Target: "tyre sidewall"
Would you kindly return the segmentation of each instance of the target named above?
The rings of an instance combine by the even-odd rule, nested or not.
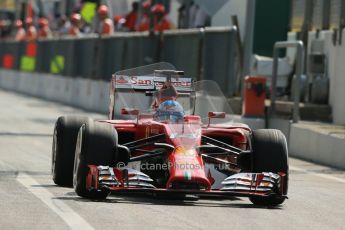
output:
[[[288,178],[289,174],[288,153],[287,143],[286,139],[284,135],[280,130],[270,129],[264,129],[260,130],[254,130],[252,136],[253,158],[252,163],[253,171],[258,173],[263,172],[270,172],[277,173],[282,172],[286,174],[286,180],[284,184],[284,190],[283,192],[286,196],[288,189]]]
[[[79,131],[77,140],[76,145],[75,160],[73,182],[74,187],[75,191],[79,196],[92,199],[105,199],[110,192],[107,190],[98,191],[94,190],[86,190],[86,181],[89,170],[88,165],[100,165],[107,166],[115,164],[117,156],[117,134],[115,130],[112,126],[105,124],[92,122],[88,122],[81,127]]]
[[[81,125],[92,119],[85,117],[69,116],[66,117],[60,117],[56,120],[54,131],[52,151],[52,165],[51,170],[53,181],[57,184],[61,186],[72,186],[74,161],[75,147],[78,131]]]

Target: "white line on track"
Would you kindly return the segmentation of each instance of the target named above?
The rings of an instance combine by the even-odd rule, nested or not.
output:
[[[289,166],[289,169],[305,173],[311,175],[319,177],[326,179],[335,181],[343,183],[345,183],[345,179],[344,179],[337,177],[325,174],[312,172],[298,167],[293,166]]]
[[[17,177],[17,181],[23,185],[33,194],[43,202],[53,211],[63,219],[68,226],[72,229],[78,229],[89,230],[94,229],[90,224],[85,221],[82,217],[75,212],[66,204],[60,200],[54,199],[54,196],[47,190],[42,187],[39,183],[26,173],[19,173]]]

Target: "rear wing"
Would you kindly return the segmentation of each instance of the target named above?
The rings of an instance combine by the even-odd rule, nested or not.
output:
[[[113,87],[115,90],[120,89],[129,89],[137,91],[143,90],[150,91],[155,91],[160,89],[167,80],[167,77],[147,76],[131,76],[117,75],[113,75]],[[170,80],[172,84],[175,88],[178,91],[182,92],[191,91],[192,81],[193,83],[192,78],[184,77],[171,77]]]

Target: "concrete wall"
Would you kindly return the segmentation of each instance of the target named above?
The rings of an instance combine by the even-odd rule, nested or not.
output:
[[[297,124],[292,124],[290,129],[289,146],[290,155],[296,157],[304,159],[310,161],[342,169],[345,169],[345,127],[341,126],[331,126],[322,124],[308,123],[299,123]]]
[[[50,75],[34,73],[29,73],[7,70],[0,70],[0,87],[6,89],[19,92],[38,97],[67,104],[92,111],[99,112],[106,114],[108,113],[109,97],[109,86],[107,82],[101,81],[96,81],[87,79],[62,77],[58,75]]]
[[[320,51],[327,55],[327,69],[328,75],[330,79],[329,96],[329,103],[332,107],[333,111],[333,120],[335,124],[345,124],[345,67],[344,63],[345,57],[345,38],[343,37],[340,45],[338,40],[335,45],[333,42],[333,38],[334,34],[332,31],[321,31],[318,38],[316,38],[316,32],[309,32],[309,44],[308,51],[312,50],[311,49],[310,45],[315,39],[323,40],[323,47],[320,47]],[[345,35],[343,30],[343,36]],[[337,39],[339,39],[339,34]]]
[[[344,63],[345,57],[345,44],[344,31],[342,31],[343,35],[341,45],[338,44],[334,45],[332,43],[332,34],[334,33],[329,33],[325,34],[325,47],[327,47],[326,52],[329,52],[329,75],[331,80],[330,85],[330,102],[332,106],[333,110],[333,119],[334,123],[339,124],[345,124],[345,67]]]

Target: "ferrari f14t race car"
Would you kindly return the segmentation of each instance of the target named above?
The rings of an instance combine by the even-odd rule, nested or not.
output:
[[[91,199],[104,199],[111,193],[148,193],[158,195],[183,197],[187,195],[198,197],[209,195],[231,197],[248,197],[253,204],[274,206],[283,203],[287,197],[289,168],[288,167],[288,151],[285,137],[280,131],[271,129],[252,130],[245,124],[232,123],[231,109],[218,85],[212,81],[194,81],[184,75],[183,71],[178,71],[169,63],[158,63],[152,65],[121,71],[114,74],[110,84],[110,94],[109,119],[94,121],[90,118],[73,116],[59,117],[56,123],[53,136],[52,173],[54,182],[61,186],[73,186],[79,196]]]

